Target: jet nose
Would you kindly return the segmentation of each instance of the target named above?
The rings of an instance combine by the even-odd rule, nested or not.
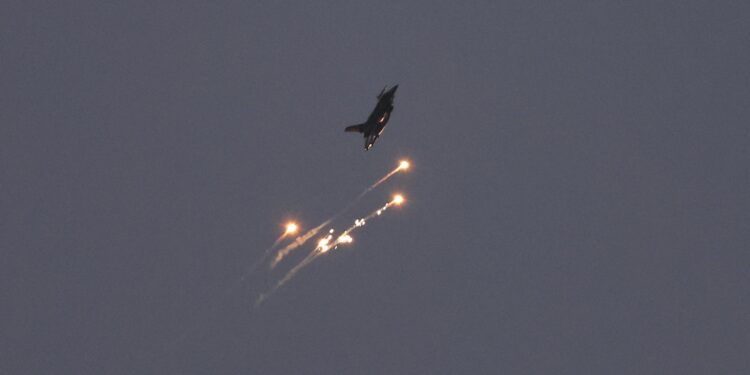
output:
[[[399,85],[397,83],[395,86],[394,85],[390,91],[391,93],[395,93]]]

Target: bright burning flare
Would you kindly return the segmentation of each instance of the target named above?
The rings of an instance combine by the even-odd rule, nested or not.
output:
[[[286,224],[286,230],[285,234],[295,234],[298,230],[299,228],[297,224],[293,222],[290,222]]]
[[[351,243],[353,242],[353,238],[349,235],[347,234],[343,234],[345,235],[340,236],[338,240],[336,241],[339,243]]]
[[[398,169],[401,170],[408,170],[410,166],[410,163],[406,160],[401,160],[399,163]]]
[[[331,249],[331,248],[335,246],[335,243],[333,244],[330,243],[333,237],[330,233],[329,235],[319,240],[317,248],[322,253],[324,253]]]
[[[405,200],[405,198],[400,194],[396,194],[393,198],[392,203],[396,204],[397,205],[401,205]]]

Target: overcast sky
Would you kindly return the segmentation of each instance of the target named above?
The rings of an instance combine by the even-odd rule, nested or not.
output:
[[[350,2],[222,2],[88,1],[35,3],[11,0],[0,6],[0,372],[10,374],[429,374],[738,374],[750,372],[750,303],[748,267],[750,259],[750,8],[745,1],[622,1]],[[354,244],[321,257],[254,311],[253,300],[284,274],[257,272],[238,287],[237,280],[279,235],[283,221],[294,218],[307,229],[333,215],[403,158],[412,159],[413,172],[397,175],[364,198],[332,225],[338,229],[385,203],[394,191],[404,192],[409,202],[356,231]],[[375,104],[375,97],[385,84],[400,84],[389,126],[372,149],[365,153],[361,136],[343,132],[343,127],[364,121]],[[287,270],[311,247],[305,246],[281,268]]]

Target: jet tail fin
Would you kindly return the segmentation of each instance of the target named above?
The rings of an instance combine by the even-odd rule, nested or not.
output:
[[[359,125],[355,125],[349,126],[345,128],[345,132],[354,132],[363,133],[364,131],[364,124],[357,124]]]
[[[385,92],[388,86],[386,85],[377,96],[376,98],[379,99],[381,99],[382,96]]]

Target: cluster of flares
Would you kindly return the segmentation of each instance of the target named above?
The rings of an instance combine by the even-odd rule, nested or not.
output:
[[[390,207],[394,205],[399,206],[405,202],[405,198],[400,194],[395,194],[393,199],[383,206],[364,217],[355,220],[353,224],[345,230],[339,236],[334,236],[335,230],[331,229],[327,235],[318,240],[317,245],[305,258],[292,268],[267,292],[260,295],[256,301],[255,306],[259,306],[263,301],[288,282],[300,271],[319,257],[327,253],[332,250],[336,250],[340,244],[349,244],[353,242],[352,232],[358,228],[365,226],[368,220],[381,215]]]
[[[318,239],[315,247],[298,263],[287,271],[281,279],[265,293],[260,294],[255,303],[256,307],[281,287],[291,280],[295,275],[319,257],[336,249],[341,245],[347,245],[353,242],[352,232],[366,225],[369,220],[383,214],[389,207],[403,205],[406,199],[400,194],[395,194],[389,202],[365,216],[357,219],[347,228],[337,235],[335,229],[330,229],[326,235]],[[371,185],[343,209],[319,225],[298,236],[285,246],[277,250],[274,257],[269,263],[269,268],[274,269],[293,251],[301,247],[326,227],[337,217],[345,212],[364,196],[399,172],[405,172],[411,167],[408,160],[401,160],[397,167]],[[254,271],[260,263],[264,262],[282,242],[298,233],[300,228],[296,222],[288,222],[285,226],[285,230],[281,235],[245,275],[246,276]]]
[[[298,237],[293,241],[277,252],[269,267],[273,269],[287,256],[296,249],[303,245],[339,216],[348,210],[362,198],[377,187],[395,175],[400,172],[406,172],[410,167],[410,162],[407,160],[400,160],[397,167],[378,180],[366,189],[357,197],[340,211],[319,225],[311,229],[304,234]],[[275,248],[279,243],[275,242],[272,248]],[[282,238],[276,241],[282,240]]]
[[[270,256],[274,255],[268,265],[272,269],[277,266],[293,251],[301,247],[327,227],[335,219],[352,207],[361,198],[396,174],[410,169],[409,161],[401,160],[396,168],[392,170],[369,187],[353,201],[349,203],[346,207],[319,225],[299,235],[301,227],[296,221],[288,221],[282,225],[283,231],[270,247],[264,250],[261,257],[252,264],[242,275],[233,286],[229,286],[225,292],[225,297],[229,295],[244,283],[246,278],[253,274]],[[402,194],[395,194],[389,202],[363,217],[355,219],[351,225],[337,235],[335,229],[329,229],[325,236],[318,238],[314,248],[300,261],[292,267],[269,289],[264,293],[260,294],[255,303],[256,308],[266,299],[287,283],[299,272],[318,258],[335,250],[340,246],[352,244],[354,240],[352,233],[365,225],[370,219],[380,216],[390,207],[401,205],[406,201]],[[168,345],[173,346],[182,342],[191,334],[197,334],[200,330],[201,326],[195,326],[185,331]],[[215,304],[213,312],[219,306]],[[283,243],[287,244],[279,249]]]

